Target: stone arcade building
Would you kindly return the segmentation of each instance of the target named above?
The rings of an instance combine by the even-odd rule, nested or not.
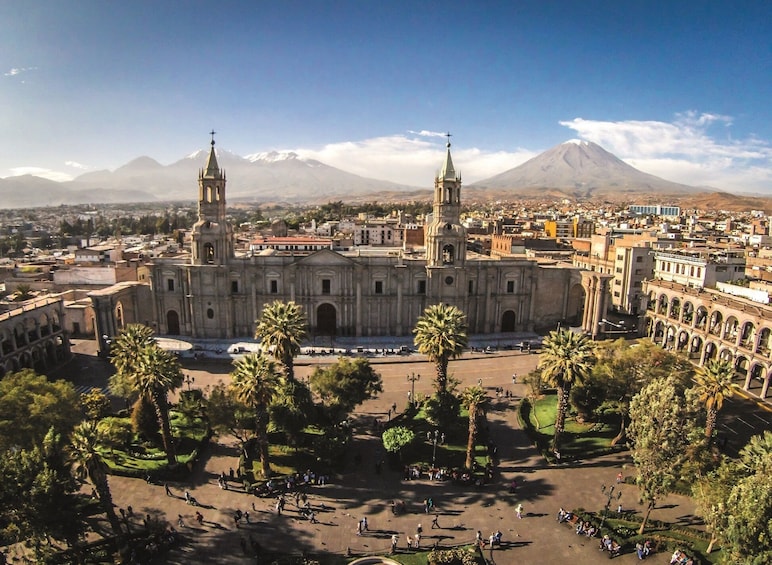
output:
[[[425,227],[424,249],[362,248],[341,252],[326,249],[303,254],[267,250],[257,253],[235,251],[233,228],[226,219],[226,174],[218,166],[213,139],[208,158],[198,177],[198,220],[193,227],[191,255],[183,257],[155,259],[151,265],[151,284],[125,283],[91,294],[97,319],[98,333],[103,342],[128,323],[139,322],[153,326],[158,334],[222,339],[251,338],[263,306],[275,300],[296,301],[306,310],[311,336],[350,336],[409,335],[416,321],[426,307],[437,302],[457,306],[466,314],[470,333],[514,332],[553,328],[559,321],[579,326],[595,336],[606,308],[609,277],[553,262],[519,258],[494,258],[466,251],[466,230],[461,223],[461,178],[455,171],[448,142],[446,157],[434,183],[433,212]]]

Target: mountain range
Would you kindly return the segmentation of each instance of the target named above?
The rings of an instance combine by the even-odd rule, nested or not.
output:
[[[490,178],[469,185],[465,188],[474,199],[560,198],[578,201],[591,199],[626,200],[637,198],[677,197],[715,190],[674,183],[635,169],[593,142],[570,140],[545,151],[527,162]],[[407,186],[359,176],[289,152],[258,153],[243,157],[218,149],[218,163],[228,176],[228,202],[326,202],[333,199],[358,200],[376,198],[381,201],[431,198],[431,188]],[[61,183],[28,175],[0,179],[0,208],[14,208],[87,203],[110,203],[195,200],[197,193],[197,175],[206,158],[206,151],[198,151],[166,166],[149,157],[139,157],[113,171],[104,170],[85,173],[73,180]]]

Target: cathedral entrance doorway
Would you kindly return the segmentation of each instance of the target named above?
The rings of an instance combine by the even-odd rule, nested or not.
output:
[[[320,335],[336,335],[337,330],[336,317],[336,310],[334,306],[328,303],[318,305],[317,312],[317,325],[316,332]]]
[[[501,332],[515,332],[515,323],[516,319],[514,311],[508,310],[503,313],[502,317],[501,328]]]
[[[179,316],[177,312],[173,310],[167,311],[167,334],[172,335],[180,335],[180,331]]]

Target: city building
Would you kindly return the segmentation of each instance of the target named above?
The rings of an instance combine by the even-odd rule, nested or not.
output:
[[[454,305],[466,314],[470,333],[518,332],[552,328],[560,322],[579,326],[596,336],[607,305],[608,277],[554,261],[512,257],[492,257],[467,251],[467,232],[461,221],[461,177],[455,173],[449,143],[445,159],[434,181],[433,212],[422,228],[406,230],[403,248],[384,247],[344,250],[321,249],[307,253],[235,253],[233,228],[226,218],[226,174],[218,165],[213,139],[208,158],[198,177],[198,220],[192,228],[191,256],[152,258],[150,284],[125,282],[91,293],[97,320],[97,333],[104,343],[127,323],[138,322],[152,326],[158,334],[211,338],[252,337],[263,306],[275,300],[291,300],[301,305],[307,315],[311,340],[319,336],[409,335],[416,321],[427,306],[438,303]],[[421,247],[408,247],[420,233],[424,235]]]

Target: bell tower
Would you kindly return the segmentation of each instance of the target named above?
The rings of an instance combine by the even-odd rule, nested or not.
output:
[[[199,171],[198,219],[192,229],[192,262],[196,265],[212,264],[217,265],[224,265],[234,254],[234,239],[231,225],[226,220],[226,200],[225,196],[226,180],[225,172],[220,169],[216,157],[214,136],[216,132],[211,131],[211,146],[205,168]]]
[[[448,133],[447,151],[443,167],[435,178],[432,220],[426,229],[425,240],[427,267],[444,267],[463,268],[466,258],[466,230],[460,222],[460,215],[461,203],[460,197],[461,187],[461,176],[456,174],[452,161],[450,149],[451,145],[450,140],[452,134]]]

